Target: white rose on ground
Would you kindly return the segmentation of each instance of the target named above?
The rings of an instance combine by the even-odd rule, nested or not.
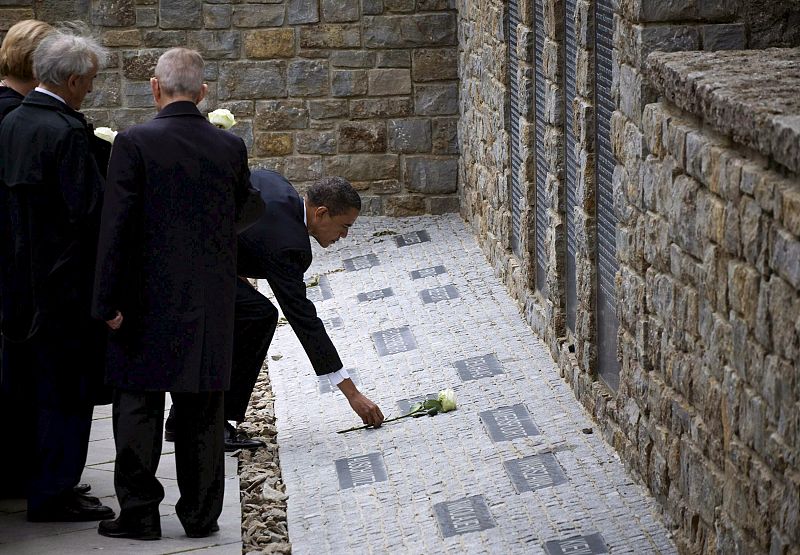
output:
[[[438,394],[438,399],[441,404],[442,408],[442,412],[448,412],[456,409],[456,396],[454,390],[450,389],[441,390]]]
[[[108,127],[99,127],[94,130],[94,135],[99,138],[113,144],[115,138],[118,132],[113,130]]]
[[[231,128],[236,122],[235,118],[231,111],[227,109],[218,109],[209,113],[208,116],[209,121],[216,126],[226,130]]]

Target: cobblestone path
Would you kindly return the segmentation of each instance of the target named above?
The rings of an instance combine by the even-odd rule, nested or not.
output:
[[[617,456],[597,433],[588,433],[593,424],[562,378],[544,346],[532,333],[460,218],[454,215],[403,219],[360,218],[347,238],[325,251],[317,249],[309,275],[320,274],[320,284],[308,289],[346,365],[363,392],[379,404],[387,417],[402,414],[412,401],[450,386],[457,392],[458,410],[431,418],[406,419],[377,429],[336,435],[337,430],[360,424],[343,396],[325,380],[318,380],[289,326],[280,326],[270,353],[269,370],[275,395],[281,465],[287,489],[289,534],[294,554],[351,553],[479,553],[506,554],[677,553],[669,534],[656,515],[655,501],[627,475]]]

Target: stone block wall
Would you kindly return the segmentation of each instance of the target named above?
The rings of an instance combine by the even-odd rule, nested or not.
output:
[[[530,325],[542,335],[580,402],[596,417],[599,428],[631,470],[656,495],[684,553],[799,553],[798,424],[800,365],[798,358],[800,253],[794,228],[798,216],[797,119],[800,109],[788,101],[797,89],[793,78],[800,64],[793,58],[745,68],[708,54],[675,54],[680,60],[700,56],[693,71],[702,73],[723,63],[724,72],[686,86],[682,96],[675,93],[685,74],[681,69],[646,72],[646,59],[654,51],[714,51],[800,45],[796,22],[800,7],[790,0],[776,2],[624,0],[614,3],[612,147],[616,165],[613,183],[617,233],[618,356],[621,362],[620,387],[614,392],[597,379],[595,141],[594,0],[578,0],[573,21],[576,27],[576,95],[557,106],[563,117],[567,102],[572,102],[573,119],[553,128],[547,142],[536,144],[533,135],[534,115],[524,110],[520,122],[523,136],[524,244],[521,258],[511,252],[509,195],[507,34],[477,33],[484,19],[494,18],[500,3],[463,0],[459,5],[461,127],[474,133],[460,138],[462,213],[475,231],[490,262],[516,298]],[[574,332],[559,325],[564,308],[563,283],[563,163],[563,131],[572,125],[577,162],[576,255],[578,309]],[[548,190],[548,285],[543,295],[532,278],[535,149],[545,149],[552,188]],[[744,76],[775,78],[773,90],[760,81],[749,88],[733,87],[723,103],[704,97]],[[534,31],[533,2],[522,1],[518,37]],[[551,36],[558,68],[564,63],[564,34],[561,29]],[[565,13],[563,1],[547,0],[544,17]],[[562,75],[546,76],[548,86],[563,87]],[[666,150],[669,136],[681,151],[680,158]],[[683,99],[658,102],[661,95]],[[738,114],[735,123],[721,116]]]
[[[458,144],[457,139],[458,108],[456,11],[449,0],[58,0],[6,0],[0,3],[0,34],[21,19],[34,17],[48,21],[84,20],[111,51],[111,58],[96,80],[95,90],[84,103],[84,111],[95,124],[122,129],[154,116],[148,81],[159,55],[170,46],[187,46],[199,50],[205,58],[209,96],[200,106],[204,112],[220,107],[231,109],[240,123],[231,130],[243,138],[249,149],[252,166],[277,169],[301,189],[322,175],[344,175],[361,191],[365,214],[406,215],[457,211]]]

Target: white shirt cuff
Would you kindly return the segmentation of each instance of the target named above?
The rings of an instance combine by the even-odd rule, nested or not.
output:
[[[329,374],[328,373],[328,377],[332,386],[336,386],[344,380],[350,378],[349,374],[346,369],[343,368],[339,370]]]

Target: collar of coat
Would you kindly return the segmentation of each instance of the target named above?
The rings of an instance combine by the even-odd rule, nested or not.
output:
[[[69,115],[86,125],[86,121],[83,114],[71,108],[66,104],[51,96],[34,90],[25,97],[22,103],[24,105],[53,110],[59,112]]]
[[[168,117],[181,116],[196,116],[205,119],[200,112],[195,104],[190,101],[176,101],[168,104],[161,109],[155,117],[156,119]]]

